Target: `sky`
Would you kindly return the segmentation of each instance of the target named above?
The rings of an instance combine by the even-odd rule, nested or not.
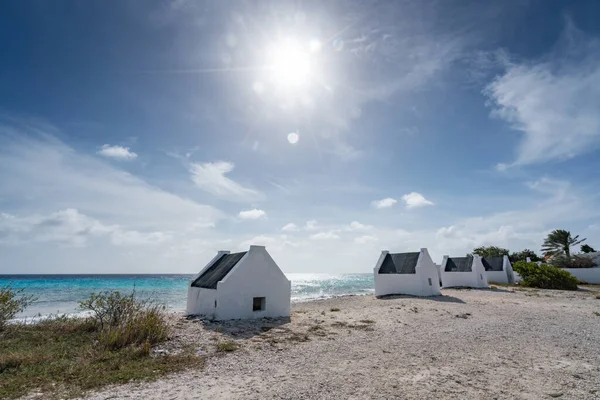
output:
[[[516,0],[507,2],[471,0],[337,1],[204,1],[6,0],[0,6],[0,274],[47,273],[196,273],[220,250],[245,251],[250,244],[265,245],[284,272],[371,272],[382,250],[401,252],[426,248],[438,264],[444,255],[461,256],[480,245],[494,245],[517,251],[527,248],[539,251],[544,238],[552,229],[566,229],[600,248],[600,111],[600,2]]]

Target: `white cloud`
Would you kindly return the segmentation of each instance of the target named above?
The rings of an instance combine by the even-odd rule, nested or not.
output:
[[[310,238],[312,240],[327,240],[338,239],[341,237],[332,231],[328,231],[330,232],[322,232],[315,234],[311,235]]]
[[[299,230],[298,226],[296,224],[292,223],[289,223],[287,224],[281,228],[282,231],[287,232],[295,232]]]
[[[318,229],[318,222],[315,220],[310,220],[306,222],[304,230],[311,231]]]
[[[89,239],[108,237],[113,244],[120,246],[156,244],[171,240],[172,234],[168,232],[141,232],[133,230],[127,230],[117,225],[106,225],[95,219],[85,215],[74,209],[66,209],[46,215],[35,214],[24,217],[19,217],[5,213],[0,214],[0,243],[16,245],[25,244],[33,242],[45,242],[80,247],[87,246]]]
[[[207,192],[224,199],[232,201],[245,201],[250,202],[264,199],[264,195],[259,191],[245,187],[229,178],[226,175],[234,170],[234,164],[229,162],[219,161],[214,163],[202,163],[204,164],[194,163],[190,164],[190,171],[192,175],[192,180],[198,187]]]
[[[240,211],[238,215],[240,219],[247,220],[254,220],[262,218],[266,218],[267,216],[265,211],[258,209],[253,209],[249,210],[246,210]]]
[[[357,221],[353,221],[348,228],[348,230],[353,231],[368,231],[373,229],[374,227],[371,225],[364,225]]]
[[[373,243],[378,241],[378,239],[376,236],[370,235],[365,235],[363,236],[362,236],[354,238],[354,243],[359,244],[364,244]]]
[[[530,188],[543,194],[550,195],[554,198],[561,199],[568,195],[571,187],[571,183],[567,181],[554,179],[546,177],[543,177],[538,180],[534,181],[526,182],[526,185]]]
[[[134,152],[130,151],[129,147],[126,147],[115,145],[112,146],[105,143],[97,153],[105,157],[113,158],[119,160],[123,160],[127,161],[136,159],[139,156]]]
[[[405,194],[402,198],[406,204],[406,208],[415,208],[434,205],[434,203],[426,199],[422,194],[416,192],[412,192],[408,194]]]
[[[215,223],[225,216],[221,211],[160,189],[95,157],[78,153],[73,149],[49,134],[37,135],[41,128],[37,126],[17,130],[0,125],[0,174],[3,178],[3,183],[0,187],[0,198],[15,199],[16,207],[6,212],[16,211],[27,215],[52,213],[59,209],[77,209],[80,213],[93,217],[102,216],[101,220],[110,225],[121,225],[138,231],[154,231],[183,230],[196,223]]]
[[[266,246],[268,251],[272,254],[277,254],[283,251],[287,248],[293,248],[298,246],[298,244],[289,240],[285,235],[275,235],[271,236],[267,235],[259,235],[243,241],[239,244],[238,248],[242,250],[246,250],[252,245],[259,245]]]
[[[587,38],[569,22],[562,40],[553,53],[541,59],[531,62],[506,62],[506,71],[487,86],[484,91],[491,101],[493,115],[503,119],[511,124],[512,128],[523,133],[523,138],[517,150],[516,159],[512,165],[524,165],[571,158],[596,148],[600,145],[600,73],[600,40]]]
[[[398,201],[392,198],[384,198],[386,199],[376,200],[378,201],[373,201],[372,204],[375,208],[381,209],[385,208],[389,208],[396,204],[397,202]]]
[[[117,230],[111,234],[111,239],[112,243],[119,246],[153,245],[164,243],[173,240],[174,236],[173,232],[150,232],[128,231]]]
[[[331,146],[331,153],[335,155],[343,161],[354,161],[364,156],[364,152],[355,148],[349,144],[345,142],[339,141]]]

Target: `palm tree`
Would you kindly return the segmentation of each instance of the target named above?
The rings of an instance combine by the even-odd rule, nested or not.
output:
[[[572,237],[569,231],[558,229],[560,230],[554,230],[548,235],[543,244],[542,251],[546,256],[552,256],[563,255],[570,259],[571,254],[570,249],[571,247],[581,243],[586,240],[585,238],[578,241],[579,235]]]
[[[598,250],[596,250],[590,246],[586,244],[585,244],[581,246],[581,251],[584,253],[593,253],[597,251]]]

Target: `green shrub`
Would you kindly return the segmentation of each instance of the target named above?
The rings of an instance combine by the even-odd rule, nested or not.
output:
[[[91,311],[92,313],[91,319],[102,329],[119,325],[124,319],[128,319],[133,315],[137,314],[139,310],[143,308],[144,303],[135,297],[135,290],[129,295],[124,296],[118,291],[109,291],[91,294],[89,298],[79,302],[80,309]]]
[[[33,296],[23,294],[24,289],[14,289],[9,285],[0,288],[0,331],[4,330],[8,321],[14,318],[18,314],[23,311],[37,299]]]
[[[592,268],[597,266],[591,258],[577,255],[568,258],[564,256],[556,256],[551,258],[550,263],[552,265],[561,268]]]
[[[554,266],[542,264],[542,265],[532,262],[528,263],[525,261],[518,261],[513,266],[513,270],[517,272],[522,278],[520,285],[527,287],[532,287],[546,289],[571,290],[577,290],[577,286],[578,280],[569,273]]]
[[[131,345],[142,346],[149,349],[150,345],[165,341],[168,337],[169,330],[164,311],[164,307],[153,302],[137,299],[134,291],[129,295],[124,296],[117,291],[109,292],[94,293],[87,299],[80,302],[80,307],[84,310],[92,311],[91,322],[100,332],[98,340],[106,349],[117,350]]]

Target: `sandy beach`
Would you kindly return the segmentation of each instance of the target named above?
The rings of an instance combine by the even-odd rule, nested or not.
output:
[[[350,296],[294,304],[291,321],[267,321],[211,323],[199,320],[188,320],[180,315],[173,315],[175,334],[169,344],[159,352],[176,351],[183,346],[192,345],[207,359],[203,369],[191,370],[149,383],[134,383],[113,387],[91,394],[85,399],[155,399],[165,400],[188,399],[541,399],[550,398],[573,399],[600,399],[600,300],[596,298],[598,288],[587,288],[575,292],[503,288],[496,290],[443,290],[443,297],[427,298],[396,297],[377,299],[373,296]],[[239,348],[232,352],[217,352],[217,343],[234,342]]]

